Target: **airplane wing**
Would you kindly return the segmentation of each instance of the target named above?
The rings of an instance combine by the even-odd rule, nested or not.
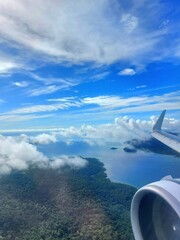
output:
[[[134,236],[136,240],[151,239],[161,240],[162,239],[169,239],[178,240],[180,235],[180,179],[174,179],[170,176],[166,176],[160,181],[149,184],[143,187],[137,191],[133,198],[131,205],[131,220]],[[180,153],[180,138],[171,134],[169,134],[161,130],[162,125],[166,111],[164,110],[159,117],[155,124],[153,128],[152,136],[154,137],[166,145]]]
[[[164,118],[166,111],[167,110],[164,110],[159,117],[155,124],[153,128],[153,131],[151,135],[158,140],[168,146],[173,149],[179,153],[180,153],[180,138],[176,136],[165,132],[161,130],[161,128]]]

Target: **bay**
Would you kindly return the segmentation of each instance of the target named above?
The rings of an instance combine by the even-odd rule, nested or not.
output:
[[[169,155],[159,154],[151,152],[138,151],[134,153],[129,153],[125,152],[120,148],[111,150],[111,146],[91,146],[83,142],[74,142],[69,144],[69,145],[63,142],[58,142],[51,144],[45,145],[41,145],[37,148],[45,154],[50,157],[61,155],[78,155],[84,157],[93,157],[98,159],[103,162],[106,169],[107,176],[111,181],[125,183],[139,188],[149,183],[157,181],[170,174],[173,178],[180,178],[180,158],[175,156]]]

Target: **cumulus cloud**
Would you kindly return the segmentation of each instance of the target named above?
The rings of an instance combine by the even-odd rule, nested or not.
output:
[[[32,137],[30,137],[28,138],[31,143],[42,144],[46,144],[53,143],[57,142],[57,138],[55,134],[52,133],[52,134],[43,133],[36,136]]]
[[[36,136],[32,136],[23,134],[16,138],[17,141],[21,141],[29,143],[38,144],[44,144],[55,143],[60,141],[64,141],[68,144],[75,141],[82,141],[87,143],[91,145],[105,145],[111,143],[116,143],[121,144],[129,140],[135,139],[142,140],[146,140],[152,137],[151,136],[152,128],[156,121],[159,116],[152,116],[147,120],[143,120],[131,118],[127,116],[115,118],[114,123],[95,125],[97,126],[89,125],[83,125],[79,127],[72,127],[55,129],[51,129],[51,133],[45,133],[37,134]],[[178,133],[180,126],[180,120],[173,118],[169,118],[165,117],[163,124],[164,130]]]
[[[59,129],[56,133],[58,139],[66,139],[68,143],[71,140],[80,140],[85,142],[91,145],[103,145],[115,143],[120,145],[125,142],[129,140],[135,139],[142,140],[146,140],[151,138],[151,134],[152,128],[156,121],[158,116],[153,116],[148,120],[143,120],[130,118],[126,116],[125,117],[117,118],[115,119],[114,123],[98,125],[97,126],[89,125],[83,125],[79,128],[72,127]],[[166,118],[163,124],[163,128],[168,131],[173,131],[178,133],[180,126],[180,120],[172,118]]]
[[[43,167],[60,168],[66,166],[74,167],[79,168],[85,166],[87,162],[83,159],[79,157],[73,157],[63,156],[55,157],[52,159],[48,159],[47,157],[37,150],[36,146],[32,144],[28,143],[26,137],[21,136],[20,138],[11,137],[9,136],[7,137],[0,135],[0,146],[1,144],[0,153],[0,172],[1,174],[5,174],[9,173],[13,170],[23,170],[27,169],[30,165],[35,164],[36,166]],[[40,138],[42,142],[42,135],[38,137]],[[47,140],[47,136],[43,138]]]
[[[132,76],[136,74],[136,71],[134,69],[130,68],[127,68],[123,70],[118,73],[118,75],[127,76]]]
[[[1,25],[0,34],[3,38],[6,44],[17,49],[25,50],[30,50],[34,53],[41,53],[42,58],[54,61],[62,62],[67,61],[73,63],[77,63],[93,61],[99,64],[109,64],[118,61],[142,62],[151,61],[159,52],[159,56],[163,55],[168,49],[163,47],[159,48],[159,44],[164,43],[164,35],[169,33],[165,26],[162,28],[157,28],[157,24],[161,21],[162,14],[164,14],[162,6],[158,0],[154,1],[147,0],[146,3],[137,1],[130,1],[126,4],[127,1],[95,0],[90,1],[82,0],[77,1],[69,0],[56,1],[44,0],[36,0],[36,2],[19,0],[7,0],[0,2],[0,19]]]
[[[79,128],[72,127],[68,128],[64,128],[60,129],[57,133],[58,138],[62,139],[61,138],[66,140],[67,142],[75,140],[80,140],[85,142],[91,145],[103,145],[117,143],[120,145],[124,143],[126,141],[135,138],[142,140],[150,139],[151,135],[150,134],[152,126],[152,121],[143,121],[132,119],[127,118],[129,117],[125,117],[123,118],[116,118],[114,123],[110,124],[105,124],[96,126],[88,125],[84,125]]]
[[[80,141],[85,142],[91,145],[105,145],[109,143],[122,143],[126,141],[134,138],[142,140],[145,140],[151,137],[150,133],[153,125],[157,119],[154,115],[148,120],[141,120],[130,118],[126,116],[121,118],[116,118],[113,123],[97,125],[96,126],[90,125],[83,125],[79,128],[75,127],[62,128],[49,130],[50,133],[41,133],[34,136],[29,135],[25,134],[22,134],[15,139],[18,141],[22,141],[31,144],[38,144],[43,145],[45,144],[56,143],[60,141],[64,141],[68,144],[75,141]],[[171,128],[174,123],[176,127],[180,124],[177,120],[173,119],[166,119],[165,127],[171,126]]]
[[[26,142],[22,141],[18,142],[12,137],[8,137],[0,136],[0,146],[1,144],[0,153],[0,172],[3,173],[8,173],[13,169],[21,170],[26,169],[27,169],[30,164],[36,163],[39,165],[45,166],[47,163],[48,159],[41,153],[37,151],[36,147]]]
[[[76,157],[72,156],[74,157],[61,156],[60,158],[56,158],[52,160],[54,161],[50,161],[50,166],[54,169],[60,168],[65,166],[69,166],[75,168],[79,168],[84,167],[87,163],[88,162],[84,159],[80,157],[74,156]]]

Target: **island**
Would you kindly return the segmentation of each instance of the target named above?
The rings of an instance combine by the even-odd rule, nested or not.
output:
[[[110,150],[118,150],[118,148],[116,147],[111,147]]]

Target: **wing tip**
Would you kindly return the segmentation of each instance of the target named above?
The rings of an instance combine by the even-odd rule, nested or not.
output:
[[[163,110],[161,114],[157,120],[155,124],[155,126],[154,124],[152,131],[153,129],[153,132],[161,131],[161,127],[166,113],[166,110]]]

